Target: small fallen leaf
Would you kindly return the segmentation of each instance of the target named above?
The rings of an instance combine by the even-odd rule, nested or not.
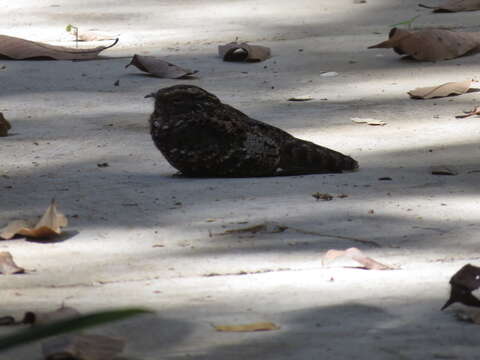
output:
[[[256,45],[252,45],[245,43],[232,42],[225,45],[219,45],[218,50],[219,56],[225,61],[248,62],[258,62],[263,61],[271,57],[271,52],[270,48],[264,46]]]
[[[431,174],[436,175],[449,175],[453,176],[458,175],[458,172],[456,170],[449,167],[444,166],[440,165],[441,166],[432,166],[431,169]]]
[[[354,117],[350,120],[356,123],[364,123],[371,126],[383,126],[387,124],[387,123],[381,120],[379,120],[368,118],[360,118]]]
[[[393,48],[397,54],[410,56],[416,60],[425,61],[434,61],[451,59],[479,51],[480,45],[480,34],[471,32],[456,32],[440,29],[430,29],[411,32],[403,29],[393,28],[389,34],[389,39],[378,44],[369,47],[369,49],[374,48]]]
[[[131,65],[133,65],[143,72],[147,72],[156,77],[162,78],[179,79],[186,78],[193,75],[198,72],[183,68],[160,59],[160,58],[152,56],[143,56],[135,54],[132,58],[131,62],[124,67],[127,68]]]
[[[289,98],[288,101],[294,101],[298,102],[309,101],[313,99],[314,98],[308,95],[304,95],[302,96],[297,96]]]
[[[55,337],[48,339],[42,343],[42,350],[45,360],[69,359],[92,360],[112,360],[118,355],[123,352],[126,342],[124,339],[98,335],[68,335]]]
[[[319,74],[321,75],[319,76],[326,77],[334,77],[340,75],[336,72],[323,72]]]
[[[22,268],[16,265],[10,252],[0,252],[0,273],[9,275],[10,274],[18,274],[23,273],[26,271]]]
[[[432,9],[435,12],[452,12],[471,11],[480,10],[480,0],[448,0],[443,3],[437,6],[430,6],[422,4],[418,4],[421,7]]]
[[[472,294],[472,291],[477,290],[480,286],[480,267],[477,267],[470,264],[466,264],[452,276],[449,282],[451,286],[451,290],[450,297],[440,310],[444,310],[453,303],[458,302],[470,306],[480,307],[480,300]]]
[[[352,247],[346,250],[336,250],[334,249],[328,250],[322,259],[322,265],[333,261],[339,257],[343,257],[344,256],[352,259],[361,264],[365,269],[372,270],[391,270],[396,269],[390,266],[381,263],[367,256],[361,251],[357,248]]]
[[[68,220],[63,214],[57,211],[56,203],[54,199],[42,217],[35,226],[29,226],[28,222],[24,220],[17,220],[10,222],[7,226],[0,230],[0,238],[7,240],[12,238],[16,235],[21,235],[34,238],[49,238],[61,234],[61,228],[68,225]]]
[[[67,60],[89,60],[98,58],[100,52],[116,45],[119,39],[116,39],[110,46],[101,46],[94,48],[87,48],[81,49],[50,45],[45,43],[30,41],[25,39],[3,35],[0,35],[0,57],[19,60],[24,59],[44,59]]]
[[[0,137],[4,137],[8,136],[8,130],[11,129],[11,126],[9,122],[4,118],[3,113],[0,112]]]
[[[480,115],[480,106],[478,106],[473,109],[473,110],[465,112],[464,113],[463,115],[456,115],[455,118],[464,118],[473,116],[478,115]]]
[[[279,326],[273,323],[269,322],[260,322],[256,323],[237,325],[213,325],[216,331],[223,332],[247,332],[264,331],[279,330],[280,328]]]
[[[441,97],[445,97],[453,95],[459,95],[464,94],[468,92],[472,84],[472,80],[467,80],[462,82],[450,82],[442,84],[437,86],[417,88],[408,92],[411,98],[418,99],[428,99]]]

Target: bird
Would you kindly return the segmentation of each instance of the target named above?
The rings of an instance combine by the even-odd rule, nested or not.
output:
[[[350,157],[308,141],[299,139],[278,128],[263,122],[253,119],[230,105],[222,103],[217,96],[197,86],[181,84],[163,88],[144,97],[153,97],[155,101],[154,110],[149,119],[151,136],[154,143],[169,163],[184,176],[191,177],[257,177],[299,175],[326,173],[340,173],[344,171],[355,171],[359,163]]]

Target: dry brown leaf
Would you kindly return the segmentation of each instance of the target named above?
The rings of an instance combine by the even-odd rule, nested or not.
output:
[[[262,331],[279,330],[280,326],[270,322],[260,322],[258,323],[245,324],[237,325],[214,325],[215,331],[224,332],[249,332]]]
[[[225,45],[219,45],[218,50],[219,56],[225,61],[248,62],[258,62],[263,61],[271,57],[271,52],[270,48],[263,46],[256,45],[252,45],[245,43],[232,42]]]
[[[94,48],[87,48],[81,49],[50,45],[45,43],[30,41],[25,39],[7,36],[5,35],[0,35],[0,58],[5,57],[11,59],[44,59],[67,60],[85,60],[96,59],[101,51],[113,47],[118,42],[117,38],[114,43],[108,46],[101,46]]]
[[[89,360],[111,360],[123,352],[126,343],[124,339],[98,335],[67,335],[54,337],[47,340],[42,343],[42,351],[46,360],[70,359]]]
[[[480,106],[476,106],[472,111],[463,112],[465,113],[461,115],[457,115],[454,117],[459,118],[464,118],[477,115],[480,115]]]
[[[18,274],[23,273],[26,271],[22,268],[16,265],[10,252],[0,252],[0,273],[8,275],[13,274]]]
[[[356,123],[364,123],[371,126],[383,126],[387,124],[387,123],[381,120],[379,120],[368,118],[360,118],[354,117],[350,119]]]
[[[378,44],[368,47],[371,48],[393,48],[397,54],[410,56],[416,60],[425,61],[434,61],[451,59],[475,52],[479,50],[480,40],[480,33],[456,32],[440,29],[431,29],[412,32],[403,29],[393,28],[389,34],[389,39]]]
[[[346,250],[338,250],[334,249],[328,250],[322,259],[322,265],[333,261],[339,257],[348,257],[354,260],[359,263],[364,267],[369,270],[393,270],[394,268],[390,266],[381,263],[367,256],[361,251],[357,248],[352,247]]]
[[[452,175],[450,176],[458,175],[458,172],[454,169],[453,168],[442,165],[438,165],[440,166],[432,166],[431,169],[431,174],[436,175]]]
[[[445,97],[453,95],[459,95],[464,94],[468,92],[472,84],[472,80],[466,80],[462,82],[450,82],[442,84],[437,86],[417,88],[408,92],[411,98],[418,99],[428,99],[441,97]]]
[[[480,0],[448,0],[443,3],[437,6],[430,6],[422,4],[419,4],[419,6],[431,9],[435,12],[452,12],[471,11],[480,10]]]
[[[125,68],[130,67],[128,66],[133,65],[142,71],[149,73],[155,77],[164,78],[177,79],[186,78],[194,75],[198,71],[193,71],[189,69],[185,69],[160,59],[161,58],[150,56],[143,56],[135,54],[132,58],[131,62],[125,66]]]
[[[4,118],[3,113],[0,112],[0,137],[3,137],[8,136],[8,130],[11,129],[11,126],[9,122]]]
[[[56,203],[54,199],[42,217],[35,226],[31,227],[27,221],[23,220],[17,220],[10,222],[7,226],[0,230],[0,238],[7,240],[12,238],[16,235],[21,235],[34,238],[49,238],[61,234],[61,228],[68,225],[68,220],[63,214],[57,211]]]

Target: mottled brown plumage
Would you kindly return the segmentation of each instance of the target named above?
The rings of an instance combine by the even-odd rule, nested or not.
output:
[[[155,108],[150,118],[151,134],[155,144],[170,164],[186,176],[203,177],[245,177],[291,175],[340,172],[346,170],[355,170],[358,166],[357,162],[351,158],[333,150],[294,137],[282,130],[251,118],[227,104],[223,104],[216,96],[198,87],[191,85],[177,85],[162,89],[151,95],[155,100]]]

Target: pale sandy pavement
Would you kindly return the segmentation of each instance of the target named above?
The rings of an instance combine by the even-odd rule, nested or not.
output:
[[[157,316],[121,323],[94,331],[128,338],[127,355],[142,359],[479,359],[479,327],[456,321],[452,311],[438,311],[448,296],[448,278],[465,263],[479,264],[479,144],[480,122],[475,118],[460,120],[453,116],[478,104],[478,93],[430,101],[411,101],[405,93],[413,88],[478,77],[480,55],[439,63],[404,62],[390,50],[366,50],[367,46],[385,40],[390,25],[421,14],[415,26],[463,27],[466,31],[478,31],[478,13],[436,14],[417,7],[417,1],[372,0],[355,6],[350,0],[244,1],[113,1],[22,0],[2,3],[0,33],[73,46],[63,28],[69,24],[121,34],[118,46],[103,53],[113,59],[84,62],[0,61],[0,110],[13,124],[12,136],[0,139],[0,226],[17,217],[40,214],[54,196],[72,224],[62,242],[44,244],[19,240],[1,242],[0,250],[9,250],[20,265],[32,270],[25,276],[0,276],[1,314],[19,315],[28,310],[52,310],[64,302],[85,312],[115,306],[144,306],[157,311]],[[361,164],[360,172],[350,174],[248,179],[191,179],[172,177],[175,172],[151,144],[146,123],[153,104],[143,95],[178,82],[200,85],[255,118],[286,129],[293,134],[354,156]],[[139,71],[124,67],[133,53],[161,56],[176,64],[198,70],[200,79],[187,81],[164,80],[141,75]],[[217,45],[238,38],[271,47],[274,57],[259,64],[222,63],[216,55]],[[342,249],[356,245],[380,261],[402,267],[395,271],[362,271],[343,260],[322,269],[320,255],[330,248]],[[377,248],[335,237],[307,235],[292,231],[271,234],[215,236],[227,229],[256,225],[269,220],[308,231],[373,240],[382,246]],[[237,334],[216,333],[211,324],[234,324],[269,320],[281,326],[279,331]],[[40,347],[36,344],[2,355],[0,359],[41,359]],[[431,176],[430,165],[456,166],[459,176]],[[372,118],[388,122],[387,126],[377,127],[352,123],[351,117]],[[349,195],[329,202],[315,201],[310,195],[315,192]],[[286,102],[289,97],[308,94],[315,100],[302,103]],[[326,70],[339,73],[337,77],[321,77]],[[96,167],[107,161],[109,168]]]

